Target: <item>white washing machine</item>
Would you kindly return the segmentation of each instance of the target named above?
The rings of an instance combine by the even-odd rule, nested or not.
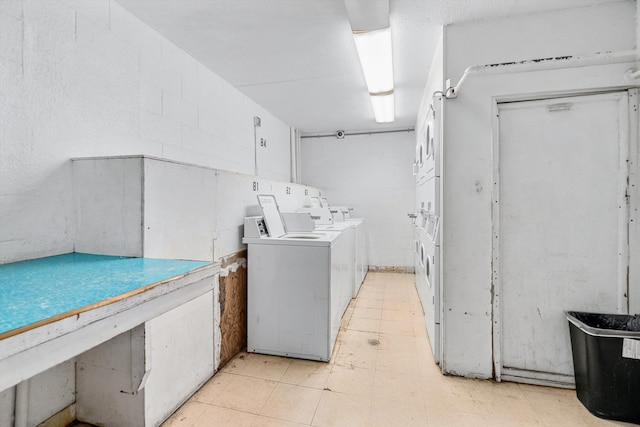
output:
[[[324,361],[330,360],[343,315],[352,296],[351,243],[344,233],[332,232],[285,233],[275,198],[270,195],[258,195],[264,217],[253,217],[245,219],[245,236],[242,242],[248,245],[247,351],[252,352]]]
[[[329,206],[327,199],[317,199],[314,204],[316,211],[304,210],[300,210],[303,212],[310,212],[315,224],[314,230],[324,232],[341,232],[349,236],[351,242],[352,276],[352,297],[356,298],[360,288],[365,278],[368,271],[368,235],[366,223],[363,218],[351,218],[351,213],[353,209],[345,206]]]
[[[344,221],[354,223],[355,238],[355,242],[354,246],[355,250],[355,266],[354,271],[355,279],[353,291],[353,298],[356,298],[360,288],[365,279],[368,269],[368,232],[367,223],[364,218],[351,218]]]
[[[352,242],[351,246],[352,252],[351,256],[353,261],[352,266],[353,273],[352,290],[352,297],[356,298],[360,288],[365,278],[368,271],[368,238],[365,218],[348,218],[341,221],[336,221],[329,225],[316,225],[315,230],[323,232],[340,231],[348,235]]]

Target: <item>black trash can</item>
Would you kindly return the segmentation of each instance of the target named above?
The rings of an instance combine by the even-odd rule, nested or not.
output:
[[[633,316],[614,314],[604,314],[577,312],[566,312],[570,330],[577,397],[591,413],[601,418],[636,423],[640,423],[640,315]]]

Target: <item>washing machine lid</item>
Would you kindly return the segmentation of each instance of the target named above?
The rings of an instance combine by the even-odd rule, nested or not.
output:
[[[309,207],[315,208],[319,208],[323,207],[323,203],[320,197],[311,197],[311,206]]]
[[[275,238],[283,236],[285,232],[284,224],[282,220],[275,196],[273,195],[257,195],[258,202],[261,208],[269,236]]]
[[[341,222],[337,222],[333,224],[327,225],[316,225],[315,230],[318,231],[324,231],[322,232],[329,231],[334,231],[333,232],[337,231],[339,232],[348,228],[350,228],[355,227],[356,223],[352,222],[343,221]]]
[[[337,232],[329,232],[325,233],[313,232],[311,233],[288,233],[280,237],[275,238],[271,237],[244,237],[242,241],[246,244],[269,245],[281,245],[307,247],[330,247],[341,238],[341,233]]]

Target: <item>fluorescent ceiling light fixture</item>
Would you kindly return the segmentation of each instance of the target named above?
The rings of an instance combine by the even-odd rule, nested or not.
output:
[[[365,78],[369,93],[374,94],[392,91],[394,87],[393,78],[392,52],[391,43],[391,32],[389,27],[371,31],[354,31],[353,34],[358,54]]]
[[[391,31],[389,17],[389,0],[344,0],[358,54],[373,108],[376,122],[381,123],[394,122],[394,88]]]
[[[390,27],[389,0],[345,0],[345,4],[347,13],[352,31],[368,31]]]
[[[373,109],[376,122],[381,123],[386,123],[393,122],[395,117],[394,102],[394,96],[393,91],[389,93],[379,94],[371,94],[370,98]]]

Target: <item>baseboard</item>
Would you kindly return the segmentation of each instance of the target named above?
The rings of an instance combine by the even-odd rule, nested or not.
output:
[[[76,407],[75,403],[74,403],[60,411],[48,419],[41,423],[36,426],[38,427],[65,427],[67,426],[76,420]]]
[[[367,271],[374,272],[397,273],[410,274],[414,274],[415,270],[414,267],[406,266],[374,266],[370,265]]]

